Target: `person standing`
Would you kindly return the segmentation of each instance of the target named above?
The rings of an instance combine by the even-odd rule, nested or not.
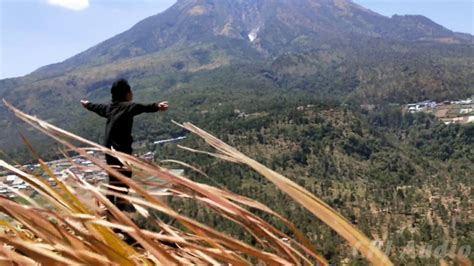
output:
[[[92,103],[87,100],[81,100],[82,106],[88,110],[93,112],[106,119],[104,145],[108,148],[128,154],[132,154],[132,145],[133,141],[132,134],[133,121],[134,117],[143,113],[152,113],[160,111],[164,112],[168,110],[168,102],[158,102],[150,104],[133,103],[133,93],[127,80],[123,79],[119,79],[113,83],[111,90],[112,100],[110,104],[98,104]],[[132,178],[132,171],[122,164],[116,157],[106,154],[106,163],[117,170],[128,178]],[[106,197],[116,206],[121,210],[126,211],[132,211],[133,207],[126,201],[115,196],[109,195]],[[116,187],[123,188],[128,191],[128,187],[117,179],[114,175],[109,174],[109,184]],[[126,194],[127,192],[120,192]]]

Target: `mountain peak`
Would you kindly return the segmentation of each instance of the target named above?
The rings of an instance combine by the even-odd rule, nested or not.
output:
[[[176,4],[160,14],[144,19],[129,30],[110,39],[60,64],[42,69],[42,73],[54,70],[53,72],[67,71],[75,68],[79,65],[88,66],[112,62],[158,52],[175,47],[187,47],[205,43],[216,46],[235,56],[248,55],[250,51],[251,56],[276,57],[284,53],[307,51],[325,47],[348,45],[362,39],[379,38],[401,42],[431,41],[456,43],[463,42],[472,42],[472,37],[456,34],[422,16],[395,16],[391,18],[379,15],[348,0],[179,0]]]

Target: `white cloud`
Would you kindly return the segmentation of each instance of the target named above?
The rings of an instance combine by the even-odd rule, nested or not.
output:
[[[48,0],[48,3],[52,5],[59,6],[68,9],[72,10],[77,11],[83,10],[89,7],[89,0]]]

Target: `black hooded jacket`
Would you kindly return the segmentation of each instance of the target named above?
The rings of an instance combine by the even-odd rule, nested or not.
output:
[[[134,116],[144,113],[150,113],[159,111],[159,107],[157,103],[151,104],[142,104],[130,102],[113,102],[109,104],[98,104],[88,103],[86,106],[87,109],[96,113],[100,116],[107,118],[104,142],[105,147],[114,149],[118,151],[130,154],[132,153],[132,145],[133,139],[131,134],[132,132],[133,120]]]

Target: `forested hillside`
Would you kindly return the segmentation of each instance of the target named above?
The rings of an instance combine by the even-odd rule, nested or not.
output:
[[[218,113],[206,112],[196,114],[196,120],[225,141],[261,162],[291,178],[334,207],[371,237],[391,246],[390,256],[396,264],[434,265],[441,257],[450,256],[452,247],[456,255],[469,245],[473,245],[473,195],[474,149],[473,136],[474,126],[446,126],[432,117],[424,115],[402,115],[398,108],[386,108],[369,113],[338,105],[304,100],[295,103],[290,99],[282,99],[269,102],[255,100],[253,105],[246,105],[238,111],[229,109]],[[354,264],[366,262],[349,257],[351,250],[347,250],[342,241],[300,207],[257,175],[251,174],[241,168],[229,165],[203,155],[195,155],[178,149],[173,145],[157,146],[157,159],[178,159],[197,166],[215,179],[210,180],[196,176],[197,180],[215,185],[219,184],[232,191],[258,199],[294,221],[323,252],[325,257],[337,264],[348,259]],[[182,211],[233,233],[229,224],[218,219],[208,212],[201,211],[198,205],[176,201],[176,206],[182,206]],[[438,256],[426,255],[442,244],[449,245],[448,251]],[[193,138],[179,144],[192,147],[203,147]],[[183,134],[179,131],[172,134]]]

